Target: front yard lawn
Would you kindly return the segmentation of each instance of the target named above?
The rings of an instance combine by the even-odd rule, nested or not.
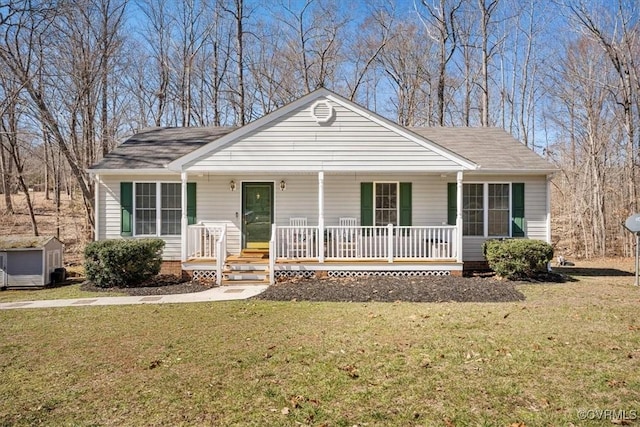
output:
[[[600,425],[612,422],[596,418],[614,415],[640,416],[640,320],[636,314],[640,296],[631,275],[605,276],[575,269],[579,282],[518,285],[527,300],[504,303],[333,303],[250,301],[192,304],[88,307],[0,311],[0,425],[167,425],[288,425],[375,426],[398,425],[507,426],[519,423],[526,425]]]

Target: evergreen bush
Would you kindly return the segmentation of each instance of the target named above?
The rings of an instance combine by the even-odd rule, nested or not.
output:
[[[92,242],[87,245],[84,252],[85,259],[84,264],[87,279],[99,287],[105,288],[114,287],[136,287],[146,280],[158,274],[161,266],[162,260],[161,256],[165,243],[162,239],[152,238],[145,239],[129,239],[107,240]]]
[[[549,244],[540,240],[522,239],[507,239],[503,240],[488,240],[483,245],[483,252],[490,268],[500,276],[512,280],[534,278],[538,272],[547,272],[547,266],[553,257],[553,247]]]

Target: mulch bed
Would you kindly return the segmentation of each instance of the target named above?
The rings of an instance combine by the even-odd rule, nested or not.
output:
[[[363,302],[394,302],[398,301],[415,302],[504,302],[523,301],[526,297],[514,287],[519,284],[533,283],[499,280],[490,274],[469,277],[439,276],[401,277],[383,276],[369,276],[357,278],[329,278],[293,279],[279,282],[271,286],[267,290],[253,298],[264,300],[287,301]],[[158,275],[139,287],[123,288],[99,288],[89,282],[84,282],[81,286],[82,290],[108,293],[122,292],[132,296],[164,295],[197,292],[209,289],[214,285],[196,282],[186,281],[174,275]],[[534,283],[562,282],[568,280],[566,276],[550,273],[544,273]]]
[[[376,276],[368,276],[357,278],[332,278],[289,280],[272,285],[264,292],[253,298],[262,300],[297,301],[375,302],[394,302],[398,301],[415,302],[507,302],[524,300],[525,296],[514,287],[517,282],[501,281],[491,277],[464,277],[442,276],[402,277]]]
[[[80,287],[81,290],[97,292],[114,293],[112,292],[125,293],[131,296],[141,296],[164,295],[200,292],[211,288],[210,284],[203,284],[198,282],[186,281],[175,275],[158,275],[137,287],[117,288],[119,287],[109,288],[101,288],[96,286],[90,282],[84,282]]]

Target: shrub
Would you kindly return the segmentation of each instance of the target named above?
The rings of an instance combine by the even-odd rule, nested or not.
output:
[[[162,239],[151,238],[145,239],[109,240],[92,242],[87,245],[84,252],[85,260],[85,270],[87,279],[93,282],[96,286],[105,288],[112,287],[134,287],[159,273],[162,261],[161,256],[165,243]]]
[[[540,240],[520,239],[507,239],[505,240],[488,240],[483,245],[483,251],[486,259],[491,269],[497,274],[510,280],[533,278],[539,272],[545,272],[548,264],[553,257],[553,247],[549,244]]]

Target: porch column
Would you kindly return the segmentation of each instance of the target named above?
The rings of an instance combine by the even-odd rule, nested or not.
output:
[[[319,263],[323,263],[325,254],[324,253],[324,231],[325,227],[324,212],[324,172],[319,170],[318,175],[318,235],[318,258]]]
[[[100,225],[99,220],[100,216],[99,215],[100,206],[99,202],[99,198],[101,182],[100,175],[96,174],[94,177],[94,239],[95,241],[99,240],[99,229]]]
[[[456,244],[457,248],[456,259],[457,262],[463,262],[463,213],[462,215],[463,207],[463,172],[458,170],[457,175],[457,192],[456,215],[456,240],[457,240]]]
[[[181,258],[182,262],[186,262],[187,260],[188,221],[187,214],[187,173],[182,171],[181,176],[181,240]]]

